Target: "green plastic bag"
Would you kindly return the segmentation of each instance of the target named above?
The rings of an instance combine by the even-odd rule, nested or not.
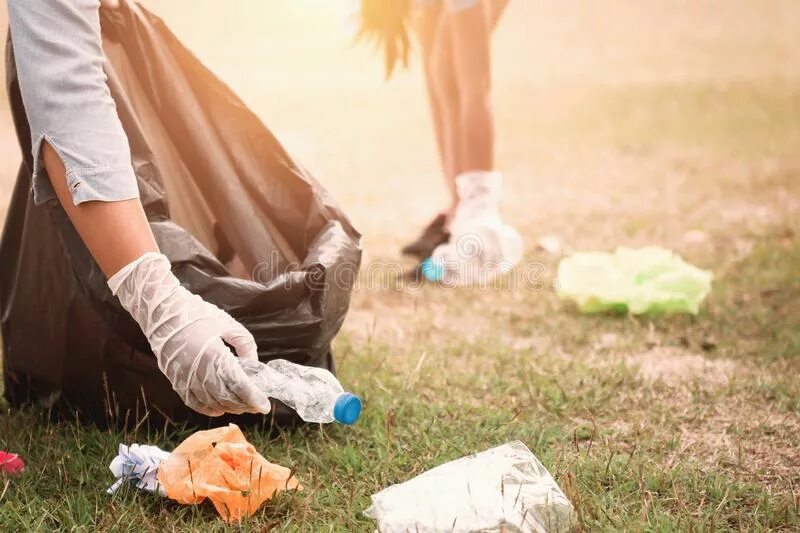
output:
[[[610,311],[637,314],[650,313],[659,314],[686,313],[697,314],[701,303],[710,292],[713,274],[687,263],[677,254],[659,247],[647,247],[639,249],[620,247],[614,253],[594,252],[576,253],[562,260],[558,267],[556,290],[561,298],[575,301],[581,313],[593,313]]]

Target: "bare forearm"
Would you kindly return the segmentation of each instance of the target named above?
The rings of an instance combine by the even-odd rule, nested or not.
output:
[[[452,24],[453,62],[458,90],[458,104],[460,116],[460,157],[459,172],[493,169],[494,147],[491,99],[491,69],[490,46],[491,28],[488,12],[474,7],[452,15]]]
[[[43,161],[57,198],[92,255],[106,276],[109,277],[136,259],[148,252],[157,252],[158,248],[140,202],[138,198],[112,202],[90,201],[74,205],[73,198],[68,189],[64,164],[56,153],[48,144],[43,144]]]

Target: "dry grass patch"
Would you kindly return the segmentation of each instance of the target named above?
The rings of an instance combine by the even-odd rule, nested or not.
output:
[[[800,493],[800,417],[795,413],[779,413],[771,403],[740,396],[722,396],[715,399],[705,408],[688,409],[679,427],[680,443],[678,450],[668,458],[667,465],[682,461],[697,462],[706,468],[724,471],[734,477],[763,484],[775,493]]]
[[[737,364],[733,361],[725,359],[710,359],[701,355],[676,347],[660,346],[643,353],[625,357],[626,365],[638,368],[638,375],[648,382],[662,382],[671,387],[677,387],[691,385],[707,389],[717,389],[726,385],[737,370]]]

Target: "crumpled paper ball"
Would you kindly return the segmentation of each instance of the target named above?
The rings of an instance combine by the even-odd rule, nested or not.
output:
[[[138,489],[166,496],[157,479],[157,472],[160,465],[169,457],[169,453],[155,446],[134,444],[127,446],[121,443],[118,448],[118,454],[112,461],[109,467],[116,479],[115,483],[107,489],[107,494],[113,494],[127,481],[133,481]]]
[[[268,462],[245,438],[238,426],[231,424],[228,426],[195,433],[182,442],[159,467],[157,477],[168,497],[183,504],[199,504],[207,498],[211,501],[222,518],[228,522],[238,522],[245,516],[252,516],[261,505],[280,491],[292,489],[302,490],[300,483],[291,473],[290,469]]]
[[[562,298],[574,301],[582,313],[592,313],[608,311],[627,312],[633,314],[654,313],[658,314],[685,313],[697,314],[701,303],[710,292],[713,274],[688,263],[672,251],[657,247],[647,247],[636,249],[621,247],[612,253],[596,252],[576,253],[562,260],[559,265],[555,284],[558,295]]]

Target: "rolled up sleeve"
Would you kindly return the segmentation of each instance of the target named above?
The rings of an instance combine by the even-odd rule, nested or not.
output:
[[[66,170],[67,183],[75,205],[88,201],[117,201],[138,198],[138,189],[132,165],[129,145],[109,90],[104,70],[105,58],[102,48],[99,17],[99,0],[8,0],[9,20],[20,88],[31,132],[33,165],[33,187],[35,204],[40,204],[56,197],[42,163],[41,146],[45,140],[62,159]]]

